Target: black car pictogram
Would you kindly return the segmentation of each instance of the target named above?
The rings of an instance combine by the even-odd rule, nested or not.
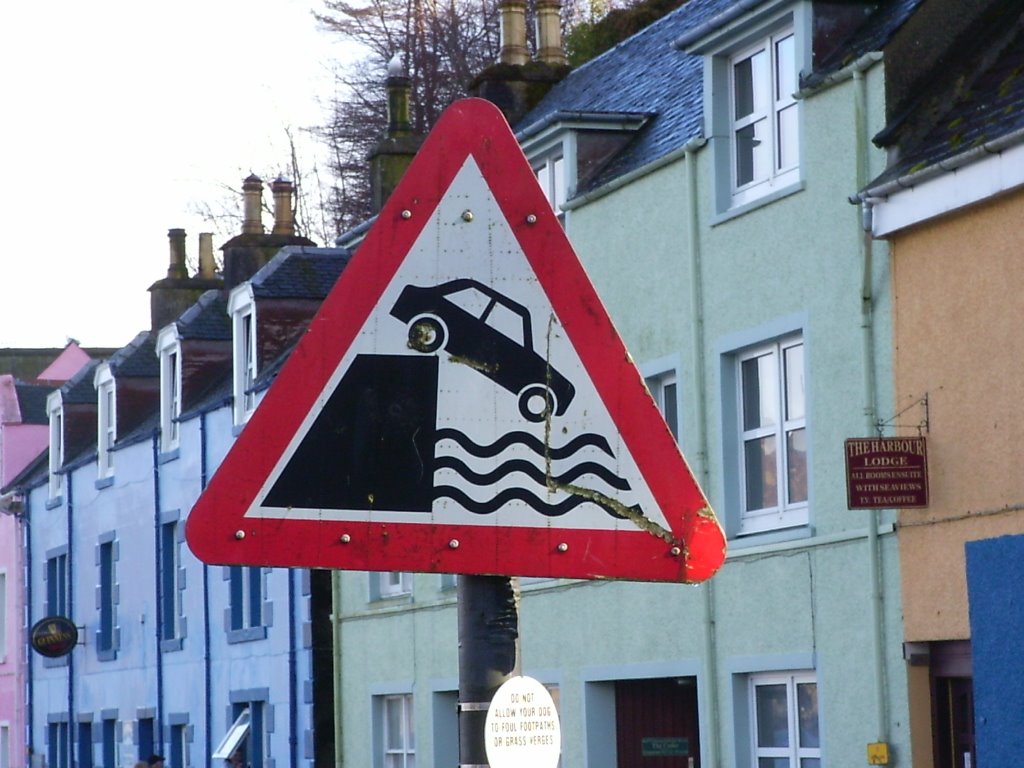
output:
[[[483,374],[508,391],[518,396],[520,413],[529,421],[540,422],[550,413],[559,416],[565,413],[576,392],[571,382],[534,351],[530,313],[527,308],[488,286],[465,277],[431,287],[405,286],[391,311],[392,316],[408,324],[409,347],[421,353],[431,353],[441,349]]]

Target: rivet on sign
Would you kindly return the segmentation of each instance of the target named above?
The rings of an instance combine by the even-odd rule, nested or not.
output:
[[[670,550],[671,555],[674,556],[679,556],[681,553],[681,548],[677,546],[673,546]]]
[[[462,214],[462,219],[467,222],[471,222],[474,217],[473,213],[469,210],[465,210]]]
[[[537,221],[537,216],[534,214],[529,214],[526,218],[526,222],[531,225],[536,223]]]
[[[406,220],[410,219],[412,215],[410,210],[406,209],[401,212],[401,218],[406,219]]]
[[[449,547],[452,549],[457,549],[460,545],[460,543],[458,539],[451,539],[449,542]]]
[[[341,543],[350,543],[351,539],[350,535],[346,533],[347,534],[343,534],[340,538]]]
[[[563,552],[563,553],[567,551],[569,547],[568,544],[563,542],[559,544],[557,548],[559,552]]]
[[[237,530],[235,533],[235,537],[237,540],[241,540],[245,538],[245,532],[241,530]]]

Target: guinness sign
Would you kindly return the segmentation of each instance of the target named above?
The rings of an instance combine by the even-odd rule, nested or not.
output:
[[[69,654],[78,642],[78,631],[76,626],[70,619],[60,616],[52,616],[41,619],[31,628],[30,641],[32,648],[42,655],[51,658],[57,658]]]

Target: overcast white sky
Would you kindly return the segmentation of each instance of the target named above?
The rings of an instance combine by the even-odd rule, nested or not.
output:
[[[181,0],[171,3],[142,3],[126,0],[29,2],[6,2],[0,12],[0,173],[0,209],[4,246],[0,264],[0,346],[62,346],[69,336],[91,346],[122,346],[149,325],[149,285],[167,274],[169,227],[186,228],[189,258],[197,257],[199,232],[215,229],[193,212],[202,200],[223,201],[223,184],[237,186],[250,171],[268,175],[288,165],[286,130],[322,123],[333,90],[332,63],[347,54],[335,37],[319,30],[310,12],[316,0]],[[315,143],[299,147],[312,164]]]

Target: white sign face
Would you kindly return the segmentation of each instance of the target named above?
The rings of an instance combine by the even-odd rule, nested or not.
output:
[[[545,687],[537,680],[527,677],[516,677],[507,681],[499,688],[491,702],[485,722],[485,749],[490,768],[556,768],[560,755],[560,725],[553,699]]]

